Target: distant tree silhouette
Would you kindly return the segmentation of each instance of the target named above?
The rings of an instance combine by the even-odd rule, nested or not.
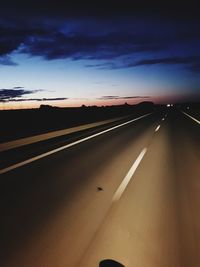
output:
[[[55,108],[54,107],[50,105],[41,104],[40,107],[40,109],[45,110],[43,109],[47,110]]]

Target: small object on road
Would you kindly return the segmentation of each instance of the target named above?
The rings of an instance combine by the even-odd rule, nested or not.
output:
[[[98,192],[99,191],[103,191],[103,188],[101,187],[97,187]]]

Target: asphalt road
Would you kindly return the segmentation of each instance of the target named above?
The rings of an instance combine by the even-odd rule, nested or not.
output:
[[[118,261],[127,267],[200,267],[200,133],[200,125],[194,120],[179,111],[171,109],[167,112],[158,112],[99,135],[20,167],[1,174],[0,181],[0,210],[1,214],[0,227],[0,267],[98,267],[101,260],[109,258]]]

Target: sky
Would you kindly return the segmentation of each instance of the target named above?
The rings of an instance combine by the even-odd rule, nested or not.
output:
[[[43,1],[37,4],[33,0],[8,2],[0,7],[0,109],[37,108],[42,104],[65,107],[69,106],[96,105],[136,104],[143,101],[152,101],[156,103],[162,103],[188,101],[196,101],[200,99],[200,21],[196,7],[176,5],[160,6],[155,2],[148,1],[149,5],[140,1],[140,4],[130,4],[130,1],[98,1],[92,2],[86,1],[66,3],[68,1]]]

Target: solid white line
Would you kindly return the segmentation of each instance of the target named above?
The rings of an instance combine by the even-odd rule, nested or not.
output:
[[[200,121],[186,113],[187,112],[182,111],[182,113],[183,113],[194,121],[198,123],[199,125],[200,123]]]
[[[135,161],[125,177],[115,193],[112,200],[114,202],[118,201],[121,197],[128,184],[133,176],[136,170],[144,156],[147,150],[147,148],[144,148],[139,155]]]
[[[18,163],[0,170],[0,174],[2,174],[10,171],[23,166],[27,164],[31,163],[35,161],[43,158],[58,152],[73,146],[81,143],[88,140],[103,134],[126,125],[143,118],[148,116],[152,114],[153,113],[149,113],[144,115],[126,122],[110,128],[102,131],[98,133],[92,135],[76,141],[53,150],[47,152],[31,158],[22,162]]]
[[[116,122],[119,120],[127,118],[127,116],[122,116],[124,117],[118,117],[118,118],[101,121],[93,123],[86,124],[69,128],[55,131],[48,132],[43,134],[36,135],[28,137],[22,138],[15,140],[2,143],[0,143],[0,152],[6,151],[11,149],[16,148],[35,143],[42,141],[45,141],[54,138],[70,134],[83,131],[84,130],[91,129],[95,127],[103,125],[109,123]]]
[[[160,125],[159,124],[155,130],[156,133],[160,128]]]

